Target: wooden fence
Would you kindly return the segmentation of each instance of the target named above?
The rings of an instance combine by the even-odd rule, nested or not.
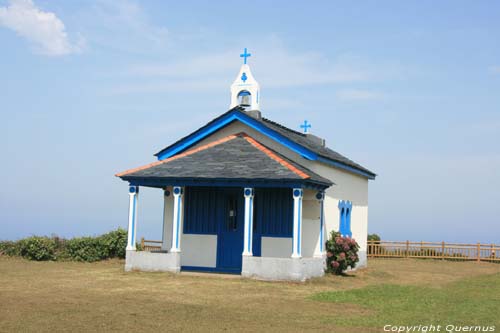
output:
[[[145,240],[143,236],[141,239],[141,250],[146,251],[160,251],[161,249],[161,247],[162,241],[146,240]]]
[[[373,258],[429,258],[433,259],[475,261],[500,262],[500,245],[490,244],[483,244],[479,243],[475,244],[450,243],[440,242],[431,242],[391,241],[374,241],[372,240],[368,242],[368,257]]]
[[[500,245],[490,244],[480,244],[482,243],[472,244],[435,242],[390,241],[374,241],[372,240],[367,243],[368,258],[421,258],[438,259],[462,261],[477,261],[500,262]],[[162,242],[153,240],[146,240],[141,237],[141,249],[144,251],[160,251]]]

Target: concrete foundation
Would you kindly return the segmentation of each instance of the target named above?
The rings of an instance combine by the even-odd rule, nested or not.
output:
[[[244,277],[263,280],[280,281],[303,281],[315,277],[320,277],[324,275],[325,265],[325,258],[283,258],[263,257],[243,256],[242,269],[241,275]],[[135,270],[142,271],[179,273],[181,266],[181,253],[150,252],[144,251],[126,251],[125,271],[131,271]]]
[[[181,264],[181,257],[180,253],[159,253],[143,251],[126,251],[125,271],[131,271],[135,270],[144,271],[158,271],[179,273]]]
[[[358,251],[359,262],[357,263],[356,268],[356,269],[360,268],[364,268],[367,267],[367,255],[366,251]]]
[[[304,281],[310,278],[323,276],[325,268],[325,258],[299,258],[295,259],[291,258],[279,258],[263,257],[243,256],[242,271],[241,275],[244,277],[266,280],[287,281]]]

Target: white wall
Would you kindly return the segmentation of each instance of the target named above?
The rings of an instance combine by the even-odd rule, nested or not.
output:
[[[274,237],[261,237],[261,256],[264,257],[286,258],[290,258],[292,253],[292,238]]]
[[[351,214],[351,225],[352,237],[357,241],[360,246],[359,256],[360,260],[359,267],[366,265],[367,232],[368,228],[368,179],[337,169],[329,167],[321,163],[315,163],[309,167],[315,172],[333,181],[336,185],[327,189],[326,193],[324,210],[325,214],[326,235],[324,239],[328,239],[329,234],[332,230],[339,231],[340,217],[338,206],[339,200],[350,200],[353,204]]]
[[[320,219],[321,207],[320,200],[319,202],[316,198],[317,191],[306,189],[303,196],[302,221],[302,257],[312,257],[315,255],[320,255],[319,250]]]
[[[217,249],[217,235],[205,235],[183,234],[181,236],[182,243],[181,252],[181,266],[188,266],[211,267],[216,267]]]
[[[302,224],[302,257],[312,257],[316,254],[317,255],[319,251],[318,246],[319,248],[319,242],[320,220],[318,219],[313,220],[309,219],[303,219]]]

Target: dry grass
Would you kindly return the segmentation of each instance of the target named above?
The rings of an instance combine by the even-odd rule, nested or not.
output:
[[[312,295],[321,292],[350,289],[383,284],[410,285],[441,288],[453,282],[472,277],[500,273],[500,265],[484,263],[450,262],[396,259],[388,260],[370,260],[370,268],[358,271],[349,277],[337,277],[329,276],[302,284],[265,282],[218,275],[183,273],[179,275],[164,273],[123,273],[123,261],[111,261],[88,264],[69,262],[32,262],[19,259],[0,257],[0,331],[12,332],[23,331],[181,331],[246,331],[250,332],[269,331],[307,331],[380,332],[380,327],[367,328],[345,327],[337,323],[342,316],[367,316],[373,314],[374,310],[354,303],[344,304],[319,302],[312,299]]]

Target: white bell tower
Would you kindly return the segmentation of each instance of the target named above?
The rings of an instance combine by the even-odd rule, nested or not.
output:
[[[240,69],[239,73],[232,85],[230,89],[231,93],[231,100],[230,109],[240,105],[248,111],[260,111],[260,87],[258,83],[254,78],[247,63],[247,58],[251,56],[251,54],[247,52],[247,48],[245,48],[244,53],[239,56],[244,58],[244,62]]]

